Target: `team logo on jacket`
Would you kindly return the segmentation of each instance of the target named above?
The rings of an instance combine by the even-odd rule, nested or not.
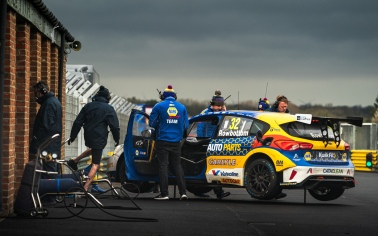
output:
[[[167,112],[169,116],[169,117],[173,117],[177,116],[178,112],[178,110],[174,107],[169,107],[167,110]]]

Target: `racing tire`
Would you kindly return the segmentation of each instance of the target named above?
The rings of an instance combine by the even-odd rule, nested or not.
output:
[[[127,179],[126,172],[126,168],[125,163],[123,159],[120,159],[119,168],[117,168],[117,170],[118,178],[124,189],[129,192],[136,193],[142,193],[151,192],[155,184],[144,181],[130,181]],[[125,155],[123,154],[123,152],[121,156]]]
[[[276,173],[274,165],[269,161],[265,159],[260,158],[253,161],[247,166],[245,174],[245,186],[247,191],[251,196],[253,198],[261,200],[270,200],[279,194],[282,190],[279,185],[279,181],[277,173]]]
[[[340,187],[320,187],[318,188],[308,189],[308,193],[309,192],[311,196],[320,201],[329,201],[334,200],[338,198],[344,193],[345,189],[344,189]]]
[[[187,189],[187,191],[195,195],[199,195],[204,194],[209,192],[213,189],[212,187],[208,187],[192,185],[188,185],[186,189]]]

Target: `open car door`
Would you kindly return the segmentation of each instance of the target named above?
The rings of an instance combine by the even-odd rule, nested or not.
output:
[[[127,133],[124,144],[124,155],[126,167],[126,175],[129,180],[145,181],[149,181],[153,180],[151,175],[158,175],[158,164],[156,158],[154,158],[154,147],[155,141],[153,140],[153,136],[154,130],[148,124],[149,119],[149,115],[139,110],[133,109],[130,115],[128,124]]]

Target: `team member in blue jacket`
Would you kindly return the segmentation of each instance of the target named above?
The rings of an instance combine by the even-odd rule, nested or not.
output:
[[[201,112],[201,114],[206,114],[210,112],[213,112],[226,111],[225,100],[221,95],[221,91],[216,89],[215,94],[212,98],[208,107]],[[197,137],[211,137],[214,135],[215,129],[218,126],[203,122],[198,125],[197,130]]]
[[[206,114],[210,112],[215,112],[226,111],[225,99],[221,96],[221,91],[216,89],[215,93],[210,102],[210,104],[206,109],[201,112],[201,114]],[[214,133],[216,130],[217,125],[214,125],[209,123],[203,122],[198,125],[197,130],[197,137],[213,137]],[[230,195],[230,192],[226,192],[221,188],[223,187],[214,187],[213,190],[219,200],[226,197]],[[202,197],[206,197],[206,198],[210,197],[209,195],[202,193],[197,193],[196,196]]]
[[[172,164],[175,173],[180,195],[180,200],[187,200],[186,189],[186,185],[180,159],[181,157],[181,142],[186,135],[186,130],[189,126],[187,109],[184,105],[176,101],[176,94],[171,85],[169,85],[164,91],[161,98],[163,100],[154,106],[151,112],[149,122],[149,126],[155,128],[156,134],[156,152],[159,163],[160,193],[161,194],[154,199],[159,200],[169,200],[168,191],[168,164]]]

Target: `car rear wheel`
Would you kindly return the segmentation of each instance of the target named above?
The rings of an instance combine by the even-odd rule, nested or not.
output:
[[[261,200],[271,200],[280,193],[281,189],[278,184],[279,182],[277,173],[275,171],[274,165],[269,161],[265,159],[260,158],[253,161],[247,166],[245,176],[245,185],[248,192],[253,198]]]
[[[309,189],[308,192],[309,192],[311,196],[320,201],[329,201],[334,200],[338,198],[344,193],[345,189],[338,187],[317,187],[319,188]]]
[[[118,178],[119,180],[125,190],[134,193],[142,193],[151,192],[155,184],[144,181],[130,181],[127,179],[126,172],[126,167],[123,158],[119,159],[120,163],[118,165],[118,172],[117,170]],[[125,154],[122,153],[121,157]]]

